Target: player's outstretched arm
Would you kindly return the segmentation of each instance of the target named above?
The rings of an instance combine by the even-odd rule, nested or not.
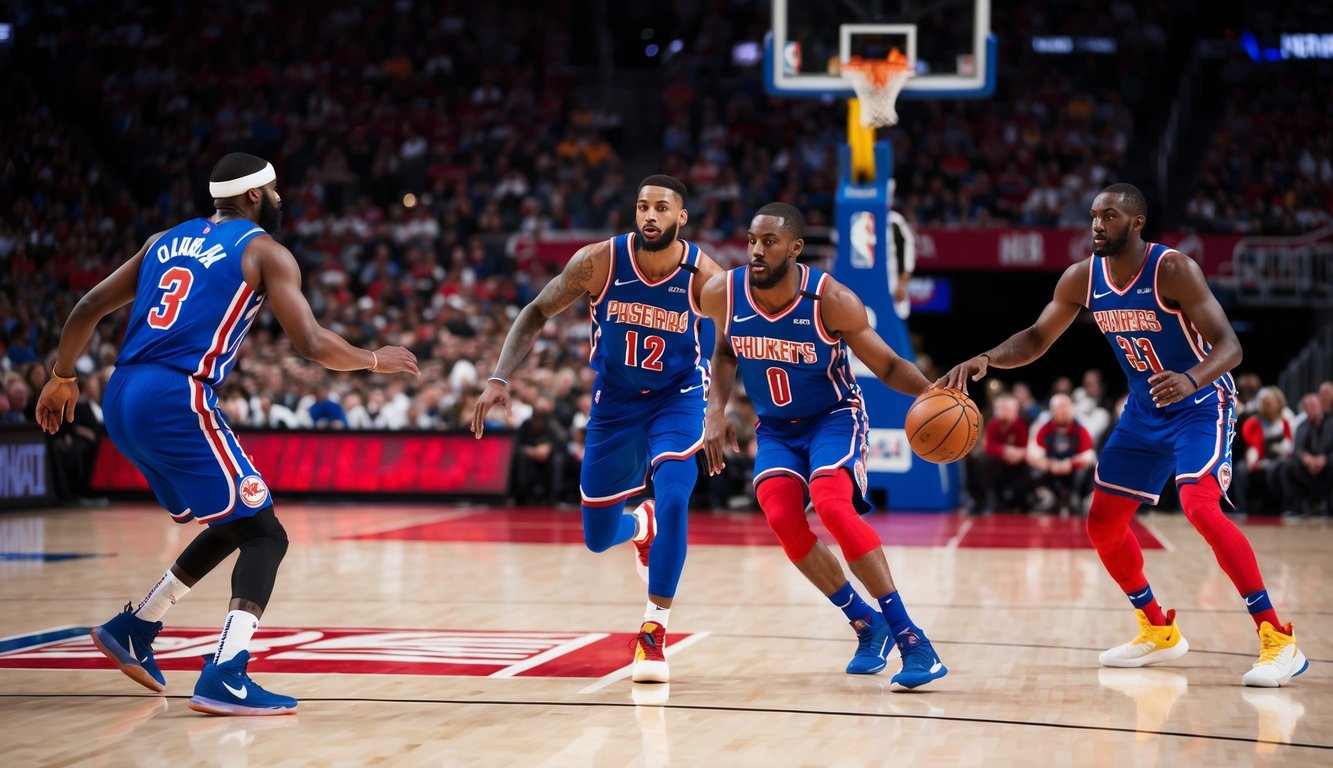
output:
[[[934,383],[931,387],[944,387],[966,392],[967,380],[978,381],[986,375],[990,366],[1004,369],[1020,367],[1040,358],[1074,321],[1085,300],[1091,259],[1086,259],[1068,267],[1058,282],[1052,299],[1045,307],[1033,325],[1015,334],[999,345],[957,365]]]
[[[301,290],[301,276],[299,266],[289,250],[270,237],[261,235],[253,240],[246,250],[245,260],[257,270],[258,283],[267,294],[271,309],[299,354],[329,369],[343,371],[366,370],[379,373],[393,373],[404,372],[420,376],[415,355],[401,346],[385,346],[373,351],[353,346],[336,333],[320,326]]]
[[[39,396],[35,416],[40,427],[52,435],[59,429],[62,421],[71,421],[79,395],[74,366],[78,356],[87,345],[97,324],[107,315],[135,299],[140,268],[144,255],[164,232],[158,232],[149,238],[134,255],[80,299],[72,310],[61,333],[57,354],[52,373]]]
[[[832,335],[841,337],[860,360],[886,386],[913,397],[920,395],[929,386],[929,382],[915,365],[910,364],[897,354],[870,325],[864,304],[849,288],[830,277],[819,304],[820,320],[825,330]]]
[[[1214,380],[1238,366],[1242,358],[1241,345],[1224,311],[1212,293],[1198,264],[1183,254],[1171,252],[1162,256],[1158,269],[1159,300],[1178,307],[1212,347],[1205,358],[1187,371],[1160,371],[1149,378],[1153,400],[1158,407],[1164,407],[1192,395],[1200,389],[1209,387]]]
[[[510,402],[506,383],[531,349],[547,320],[559,314],[587,294],[600,295],[609,275],[611,251],[610,240],[586,246],[577,251],[561,272],[544,287],[535,299],[520,311],[506,337],[492,377],[475,403],[471,427],[475,437],[480,439],[484,431],[484,419],[493,407],[500,405],[510,415]]]
[[[725,451],[729,448],[734,453],[740,453],[735,427],[725,413],[733,390],[738,362],[726,333],[728,309],[726,295],[727,274],[719,268],[704,285],[700,293],[699,304],[704,314],[713,320],[717,328],[715,351],[711,363],[711,376],[705,422],[704,448],[710,475],[716,475],[725,468]]]

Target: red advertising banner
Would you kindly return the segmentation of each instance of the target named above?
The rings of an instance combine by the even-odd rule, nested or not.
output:
[[[963,229],[919,228],[917,232],[917,272],[975,271],[1059,271],[1090,254],[1090,229]],[[1238,235],[1168,232],[1159,236],[1158,240],[1194,258],[1209,278],[1224,272],[1242,238]],[[520,262],[534,259],[558,266],[564,264],[580,246],[606,237],[607,233],[562,233],[538,238],[529,235],[515,236],[509,245]],[[726,267],[739,266],[747,260],[747,243],[742,240],[698,240],[699,247]]]
[[[507,490],[513,437],[508,434],[487,434],[479,441],[469,433],[389,432],[245,432],[238,434],[242,445],[272,491],[306,493],[385,493],[463,495],[503,495]],[[91,484],[94,491],[148,491],[147,481],[108,439],[100,442]]]

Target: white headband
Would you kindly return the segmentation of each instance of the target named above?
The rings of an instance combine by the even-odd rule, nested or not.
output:
[[[267,162],[264,168],[256,172],[233,180],[209,183],[209,191],[214,199],[224,199],[240,195],[251,189],[261,187],[277,178],[272,164]]]

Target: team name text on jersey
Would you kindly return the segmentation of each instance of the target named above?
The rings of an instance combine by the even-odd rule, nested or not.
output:
[[[802,342],[754,336],[732,336],[730,340],[736,355],[741,358],[773,361],[794,364],[812,364],[818,360],[818,352],[814,342]]]
[[[627,324],[640,326],[675,333],[686,333],[689,329],[690,324],[689,311],[676,312],[637,302],[624,302],[612,300],[607,303],[607,315],[608,319]]]
[[[1157,319],[1155,310],[1137,310],[1118,309],[1093,311],[1095,321],[1103,333],[1117,333],[1133,331],[1146,332],[1159,332],[1163,328]]]
[[[189,257],[197,260],[206,268],[227,255],[224,245],[216,243],[206,250],[202,250],[206,238],[200,237],[184,236],[173,238],[169,245],[165,244],[159,245],[156,249],[156,254],[160,263],[165,263],[174,258],[183,257]]]

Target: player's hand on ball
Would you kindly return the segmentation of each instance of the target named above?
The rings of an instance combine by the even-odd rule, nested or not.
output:
[[[710,409],[706,415],[705,424],[704,447],[710,476],[719,474],[725,467],[725,450],[729,447],[733,453],[739,454],[740,450],[734,424],[721,412]]]
[[[978,381],[986,375],[989,365],[989,358],[984,355],[978,355],[957,365],[931,385],[933,388],[953,389],[966,393],[968,380]]]
[[[475,402],[471,426],[475,438],[480,439],[484,432],[486,415],[497,405],[503,406],[506,416],[506,422],[512,420],[511,402],[506,385],[495,379],[491,379],[486,384],[481,394]]]
[[[384,346],[374,352],[377,365],[371,370],[376,373],[410,373],[416,376],[420,375],[416,356],[406,348],[399,346]]]

